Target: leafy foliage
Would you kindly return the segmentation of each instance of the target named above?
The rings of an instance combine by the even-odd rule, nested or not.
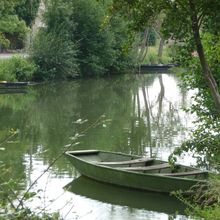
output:
[[[1,20],[0,18],[0,33],[2,37],[0,38],[2,46],[5,47],[5,48],[10,46],[15,48],[18,46],[16,45],[21,45],[25,37],[28,30],[26,26],[24,21],[17,19],[19,18],[15,15],[6,15],[8,16],[4,16]],[[13,41],[18,41],[18,42],[13,44]],[[9,43],[10,41],[10,45]]]
[[[0,33],[0,43],[3,48],[8,48],[10,44],[10,41],[7,39],[5,37],[3,33]],[[0,49],[2,49],[1,47]]]
[[[38,33],[32,46],[31,56],[34,61],[39,67],[39,69],[33,77],[37,80],[41,80],[64,79],[70,77],[76,77],[78,70],[78,66],[76,60],[76,56],[77,52],[76,43],[71,40],[71,36],[70,32],[68,28],[72,27],[69,18],[69,14],[71,9],[68,4],[61,4],[60,1],[54,1],[48,7],[48,11],[45,18],[46,27],[41,29]]]
[[[8,1],[6,0],[2,0],[0,3],[0,45],[4,46],[3,47],[3,48],[7,48],[10,46],[10,42],[13,41],[19,41],[12,45],[16,48],[19,44],[21,45],[25,37],[28,30],[24,21],[20,19],[19,18],[16,14],[14,10],[18,5],[22,4],[22,0],[12,0]]]
[[[24,20],[28,26],[31,26],[32,22],[33,22],[37,14],[39,6],[40,0],[24,0],[23,3],[16,7],[16,13],[20,19]]]
[[[105,16],[104,11],[95,1],[91,0],[77,0],[73,2],[73,11],[71,17],[72,22],[77,24],[75,30],[73,30],[73,35],[74,39],[78,42],[79,48],[78,60],[79,60],[81,72],[84,75],[103,75],[107,71],[107,67],[113,63],[114,57],[114,51],[111,46],[113,42],[113,36],[108,28],[103,29],[101,28],[102,22]]]
[[[78,72],[80,76],[102,76],[110,72],[118,73],[127,70],[132,63],[132,59],[131,46],[127,44],[127,24],[120,16],[116,16],[110,20],[107,19],[109,18],[106,5],[100,4],[93,0],[79,0],[68,2],[61,0],[48,2],[48,9],[45,15],[45,27],[40,31],[35,40],[32,50],[32,54],[33,60],[40,66],[36,79],[44,80],[45,79],[50,79],[74,77]],[[79,67],[79,72],[77,67]]]
[[[178,149],[173,153],[177,155],[187,151],[193,152],[195,157],[197,157],[199,164],[203,165],[218,160],[220,145],[219,146],[220,119],[215,107],[210,91],[201,73],[202,70],[197,53],[193,52],[194,50],[194,45],[191,39],[187,37],[188,41],[185,41],[184,45],[179,46],[178,51],[178,55],[177,60],[187,69],[182,74],[182,87],[186,88],[189,90],[193,89],[196,90],[196,94],[192,97],[194,101],[191,107],[186,111],[190,111],[193,115],[194,112],[198,117],[195,123],[195,129],[194,129],[190,140],[188,140]],[[206,52],[207,59],[211,67],[213,75],[217,79],[217,83],[220,88],[219,80],[220,74],[219,76],[218,53],[219,37],[216,36],[207,32],[203,33],[202,37],[204,48]]]
[[[17,16],[13,15],[8,15],[4,17],[0,20],[0,31],[4,33],[13,34],[14,34],[18,33],[20,37],[24,37],[24,35],[26,31],[27,30],[24,22],[19,20]]]
[[[75,77],[78,70],[76,60],[76,46],[72,43],[68,37],[66,38],[63,37],[62,32],[57,35],[53,33],[48,33],[42,29],[38,34],[33,45],[31,55],[33,60],[39,67],[38,71],[34,75],[34,80],[43,80],[64,79],[70,77]]]
[[[122,18],[120,14],[114,14],[116,15],[112,18],[111,18],[108,29],[109,28],[113,35],[113,40],[114,38],[112,45],[114,52],[114,58],[112,66],[110,66],[109,70],[114,73],[119,73],[128,71],[129,68],[132,68],[135,62],[134,57],[135,54],[133,50],[133,43],[131,38],[130,40],[130,36],[128,26],[129,24]],[[106,17],[109,18],[108,14]]]
[[[1,0],[0,5],[0,15],[2,15],[12,13],[14,12],[14,8],[23,2],[23,0]]]
[[[37,69],[37,68],[35,64],[30,62],[27,59],[17,56],[14,57],[8,60],[0,60],[0,80],[11,81],[29,81],[31,80],[33,75]]]
[[[120,72],[125,70],[132,63],[131,54],[131,48],[126,43],[128,42],[127,31],[127,23],[118,15],[114,16],[114,18],[108,19],[110,18],[108,13],[106,4],[99,4],[93,0],[84,0],[82,1],[78,0],[73,2],[73,12],[71,18],[73,22],[77,24],[75,29],[73,32],[74,39],[78,42],[79,49],[78,58],[80,65],[81,73],[83,76],[96,75],[100,76],[105,74],[109,72]]]

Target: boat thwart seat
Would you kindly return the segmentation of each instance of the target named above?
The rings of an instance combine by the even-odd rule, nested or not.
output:
[[[197,170],[194,170],[185,172],[169,173],[161,173],[158,175],[165,176],[177,177],[186,176],[190,176],[195,175],[206,174],[209,172],[205,171]]]
[[[151,162],[155,159],[152,158],[148,158],[144,157],[145,158],[140,158],[131,160],[121,161],[115,161],[109,162],[111,161],[96,162],[96,164],[101,165],[107,166],[116,165],[129,165],[142,163]]]
[[[146,166],[132,167],[116,167],[121,169],[123,170],[132,171],[146,171],[157,170],[169,168],[172,166],[168,163],[161,163],[163,164],[159,164],[150,166]]]

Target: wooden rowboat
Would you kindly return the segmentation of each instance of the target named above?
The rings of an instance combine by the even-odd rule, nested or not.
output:
[[[206,171],[202,171],[191,167],[180,165],[171,166],[169,163],[151,158],[141,157],[133,155],[111,152],[95,150],[83,150],[81,151],[67,151],[66,155],[75,167],[82,175],[102,182],[133,188],[144,190],[168,193],[179,190],[185,191],[190,189],[193,186],[197,184],[205,184],[209,173]]]

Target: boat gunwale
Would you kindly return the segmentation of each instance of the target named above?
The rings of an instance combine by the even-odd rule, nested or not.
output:
[[[136,171],[123,170],[119,168],[115,167],[112,167],[104,165],[100,165],[93,162],[87,161],[76,156],[71,154],[71,152],[73,152],[77,154],[84,153],[85,151],[85,154],[94,153],[101,153],[99,152],[114,154],[128,156],[133,156],[141,158],[141,156],[135,155],[131,155],[119,152],[115,152],[98,150],[90,150],[90,152],[86,150],[83,150],[79,151],[68,151],[64,153],[67,155],[90,165],[90,166],[101,167],[105,169],[108,169],[113,170],[117,172],[122,172],[136,174],[136,175],[149,176],[155,177],[159,179],[179,180],[181,180],[189,182],[195,182],[195,184],[202,183],[207,183],[207,180],[193,179],[186,178],[182,177],[169,176],[165,176],[154,173],[143,173]],[[195,170],[199,170],[199,169],[192,167],[187,166],[179,164],[177,164],[177,165],[188,168],[191,168]],[[165,162],[167,161],[160,160],[156,160],[159,161],[167,163]],[[208,170],[207,173],[208,174],[209,174]],[[92,178],[91,176],[90,178]]]

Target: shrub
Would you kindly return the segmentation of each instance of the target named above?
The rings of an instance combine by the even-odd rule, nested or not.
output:
[[[220,180],[218,175],[214,176],[210,178],[207,184],[203,185],[197,185],[192,188],[193,192],[190,196],[183,196],[185,195],[178,192],[176,194],[177,198],[179,199],[187,206],[186,213],[189,217],[189,219],[201,219],[208,220],[210,219],[215,220],[219,220],[220,212],[220,203],[219,199],[220,193]]]
[[[33,63],[26,59],[19,56],[14,56],[14,57],[8,60],[0,60],[0,80],[11,81],[29,81],[31,80],[33,75],[37,69],[37,66]]]
[[[44,80],[63,79],[76,76],[78,70],[76,62],[76,48],[74,44],[70,40],[65,38],[62,34],[58,35],[53,33],[48,33],[43,30],[39,32],[32,47],[31,56],[33,60],[39,67],[39,68],[34,77],[37,80]]]
[[[70,29],[74,26],[69,20],[69,15],[71,8],[69,4],[65,4],[58,0],[51,2],[51,5],[48,5],[48,9],[45,15],[45,21],[46,27],[41,29],[37,34],[33,43],[31,50],[31,57],[35,63],[40,67],[34,76],[35,80],[42,80],[65,79],[71,77],[75,77],[78,71],[78,67],[76,59],[77,49],[75,42],[71,38]]]
[[[11,65],[9,61],[10,60],[0,60],[0,81],[16,81],[16,78],[14,72],[13,73]]]

